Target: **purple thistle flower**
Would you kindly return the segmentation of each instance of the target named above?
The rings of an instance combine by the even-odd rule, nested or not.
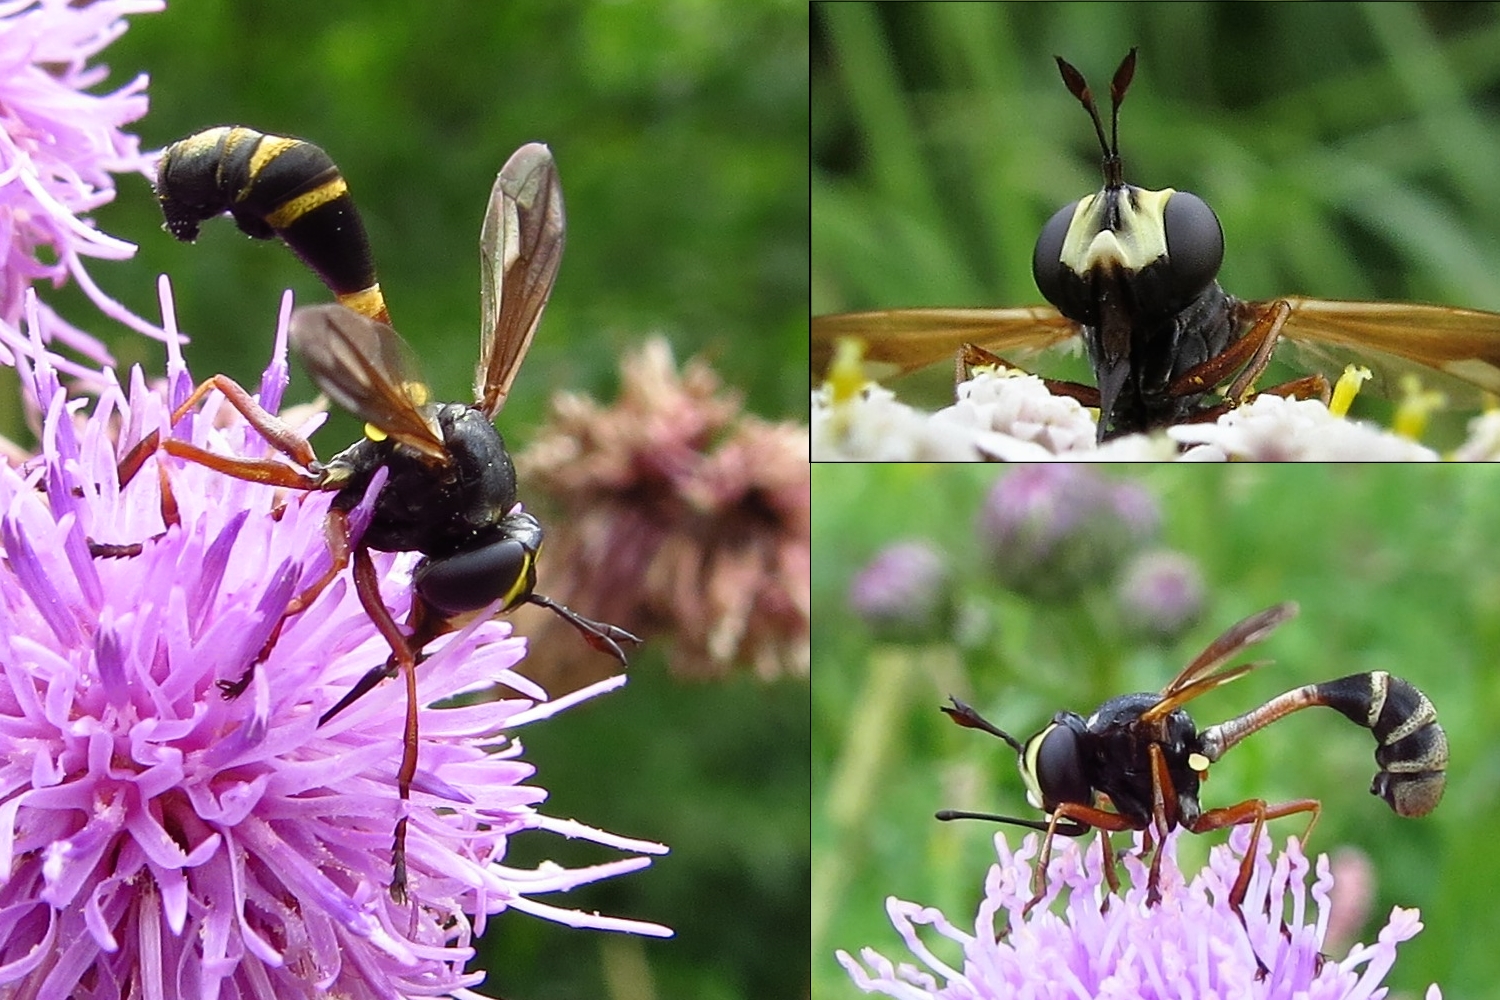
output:
[[[644,867],[667,848],[538,814],[545,791],[533,785],[513,730],[624,683],[617,676],[555,702],[514,670],[526,647],[505,622],[481,619],[433,643],[417,675],[422,714],[419,766],[409,810],[410,905],[396,905],[388,892],[405,701],[401,683],[383,684],[321,727],[318,716],[389,652],[343,573],[304,613],[289,618],[243,696],[226,700],[216,682],[236,679],[257,656],[290,600],[330,564],[322,525],[332,494],[283,491],[231,478],[158,451],[122,489],[116,465],[131,446],[153,431],[168,432],[171,407],[191,390],[163,281],[168,350],[166,389],[152,391],[137,368],[124,388],[110,379],[93,408],[64,396],[33,305],[28,343],[6,337],[43,410],[42,454],[20,467],[0,465],[0,867],[0,995],[37,998],[469,996],[484,973],[465,969],[488,916],[512,908],[573,926],[667,936],[665,926],[553,907],[537,897]],[[641,855],[577,870],[545,862],[533,871],[504,865],[510,836],[540,829]],[[176,427],[194,443],[224,454],[261,455],[268,446],[235,412],[212,399]],[[382,595],[399,620],[409,606],[414,553],[374,554]],[[259,400],[274,412],[286,384],[287,296]],[[515,693],[504,700],[433,710],[434,699],[502,685]],[[136,556],[91,556],[89,541],[142,546]],[[350,521],[363,531],[380,478]],[[162,477],[175,500],[176,516],[163,516]]]
[[[1126,621],[1137,630],[1165,639],[1176,637],[1196,622],[1203,610],[1206,596],[1206,587],[1200,567],[1189,555],[1171,550],[1156,549],[1138,554],[1124,568],[1116,588],[1117,598]]]
[[[1274,1000],[1364,1000],[1382,995],[1381,983],[1394,962],[1397,945],[1422,929],[1417,910],[1396,908],[1373,946],[1356,945],[1340,961],[1322,956],[1332,882],[1327,856],[1319,856],[1311,893],[1318,914],[1308,914],[1308,862],[1295,838],[1273,860],[1269,836],[1261,837],[1242,917],[1227,902],[1250,836],[1246,827],[1233,830],[1229,844],[1212,848],[1208,866],[1188,883],[1176,866],[1177,830],[1165,838],[1160,905],[1146,905],[1146,865],[1140,860],[1141,834],[1124,860],[1133,885],[1100,912],[1106,892],[1100,838],[1088,838],[1086,851],[1076,839],[1057,843],[1050,869],[1045,902],[1065,902],[1061,914],[1039,905],[1027,918],[1021,915],[1031,896],[1032,867],[1040,835],[1030,834],[1013,854],[1002,832],[994,835],[999,862],[988,872],[973,934],[956,927],[938,910],[889,897],[886,908],[896,929],[926,971],[908,962],[897,965],[870,947],[861,950],[860,961],[840,950],[837,957],[861,990],[909,1000],[928,998],[1036,998],[1116,997],[1155,1000],[1253,996]],[[962,968],[944,962],[917,934],[923,924],[962,948]],[[1427,989],[1427,1000],[1441,1000],[1435,984]]]
[[[88,92],[108,75],[107,66],[89,66],[89,60],[126,30],[124,16],[162,10],[162,0],[99,0],[84,4],[63,0],[14,0],[0,4],[0,321],[17,329],[24,310],[24,293],[38,280],[61,286],[70,275],[104,314],[142,333],[161,339],[161,329],[134,315],[99,289],[85,269],[82,258],[124,259],[134,254],[135,246],[101,232],[81,216],[114,199],[114,173],[136,173],[153,179],[155,154],[141,154],[137,137],[120,130],[147,111],[144,74],[107,95]],[[69,325],[44,306],[39,306],[49,335],[101,365],[109,364],[109,354],[95,338]]]
[[[1091,585],[1112,579],[1127,556],[1157,533],[1161,511],[1149,493],[1136,484],[1109,479],[1094,470],[1076,465],[1032,465],[1016,468],[999,478],[988,494],[977,521],[978,542],[999,582],[1016,592],[1039,599],[1070,599]]]
[[[930,542],[919,538],[891,544],[882,549],[856,574],[849,587],[848,604],[877,634],[890,639],[910,641],[941,635],[951,618],[952,576],[943,554]]]

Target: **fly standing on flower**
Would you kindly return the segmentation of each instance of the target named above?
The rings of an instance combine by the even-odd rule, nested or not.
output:
[[[386,678],[402,674],[407,688],[406,734],[399,778],[401,800],[408,800],[417,762],[417,702],[415,668],[427,644],[476,612],[495,605],[502,613],[526,602],[546,607],[570,623],[593,648],[627,663],[621,644],[640,640],[624,629],[584,617],[534,591],[542,527],[518,505],[512,460],[494,422],[530,344],[559,267],[565,229],[561,190],[551,151],[542,144],[525,144],[510,157],[495,180],[481,230],[482,326],[474,405],[436,402],[416,375],[409,348],[391,326],[362,223],[338,168],[321,149],[304,141],[226,126],[203,131],[167,147],[160,164],[157,191],[169,232],[182,241],[195,238],[201,221],[226,212],[253,238],[281,238],[336,294],[340,303],[302,308],[292,316],[291,343],[322,392],[366,422],[365,437],[324,464],[317,460],[310,445],[226,376],[216,375],[201,384],[172,416],[175,424],[211,390],[219,390],[273,446],[293,462],[220,456],[171,437],[159,444],[166,452],[238,478],[294,489],[335,492],[326,530],[333,562],[329,570],[289,603],[280,622],[302,611],[351,561],[360,602],[391,646],[392,657],[372,670],[320,718],[323,724]],[[369,550],[419,552],[411,612],[402,630],[382,600]],[[381,468],[388,472],[364,535],[352,543],[348,516]],[[405,899],[405,812],[396,827],[392,896]],[[241,677],[220,681],[227,697],[243,693],[253,674],[253,663]],[[260,658],[277,640],[279,623]]]
[[[1220,221],[1204,200],[1188,192],[1145,189],[1126,183],[1118,140],[1119,110],[1135,72],[1137,50],[1132,49],[1112,77],[1110,137],[1083,75],[1063,59],[1055,59],[1066,87],[1088,112],[1102,152],[1103,188],[1060,209],[1045,224],[1034,246],[1033,276],[1049,306],[989,309],[941,308],[887,310],[812,318],[813,375],[826,372],[841,337],[860,341],[867,361],[882,374],[902,374],[957,357],[959,368],[1005,362],[998,353],[1039,351],[1081,339],[1093,370],[1095,386],[1044,378],[1049,391],[1099,409],[1098,440],[1183,423],[1210,421],[1250,399],[1280,340],[1300,343],[1299,364],[1315,373],[1263,391],[1298,398],[1328,397],[1328,379],[1356,360],[1390,373],[1417,371],[1420,382],[1438,385],[1453,399],[1478,402],[1500,390],[1500,314],[1449,307],[1393,302],[1345,302],[1290,296],[1247,302],[1225,292],[1216,279],[1226,250]]]
[[[1437,806],[1444,788],[1449,746],[1431,703],[1413,684],[1380,670],[1296,688],[1241,716],[1199,731],[1182,705],[1267,663],[1226,664],[1298,612],[1296,603],[1275,605],[1230,627],[1159,693],[1140,693],[1111,698],[1086,719],[1072,712],[1059,712],[1049,725],[1023,744],[956,699],[942,710],[957,724],[991,733],[1015,749],[1030,803],[1047,815],[1037,820],[955,810],[939,811],[937,819],[982,819],[1045,832],[1028,911],[1040,901],[1054,835],[1081,836],[1094,828],[1101,832],[1109,859],[1108,833],[1129,830],[1145,831],[1148,849],[1179,825],[1195,834],[1252,823],[1251,837],[1229,898],[1237,911],[1245,898],[1264,821],[1298,813],[1309,813],[1309,832],[1322,806],[1314,798],[1275,803],[1253,798],[1232,806],[1202,810],[1197,793],[1210,765],[1242,739],[1293,712],[1311,706],[1331,707],[1374,734],[1378,744],[1375,755],[1379,770],[1370,788],[1400,816],[1421,817]],[[1156,850],[1149,869],[1148,902],[1157,903],[1161,852]],[[1119,889],[1112,863],[1105,868],[1112,889]]]

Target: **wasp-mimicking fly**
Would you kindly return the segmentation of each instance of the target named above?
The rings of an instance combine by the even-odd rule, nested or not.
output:
[[[1053,838],[1100,830],[1110,859],[1109,832],[1145,830],[1148,846],[1179,826],[1197,834],[1251,823],[1251,839],[1230,894],[1231,904],[1238,910],[1246,895],[1259,836],[1266,820],[1301,813],[1310,813],[1309,831],[1322,806],[1312,798],[1271,804],[1259,798],[1205,811],[1199,804],[1199,789],[1210,765],[1244,738],[1297,710],[1313,706],[1331,707],[1375,735],[1377,772],[1370,789],[1401,816],[1422,817],[1437,806],[1444,788],[1449,746],[1430,700],[1407,680],[1376,670],[1290,690],[1245,714],[1198,731],[1184,704],[1265,664],[1256,662],[1228,666],[1229,661],[1298,612],[1295,602],[1275,605],[1230,627],[1158,693],[1136,693],[1107,700],[1087,718],[1068,711],[1057,712],[1050,724],[1023,743],[956,699],[941,709],[960,726],[980,729],[1005,741],[1016,753],[1030,804],[1046,813],[1043,821],[950,809],[938,812],[937,819],[982,819],[1045,832],[1027,911],[1040,901]],[[1157,903],[1161,852],[1156,850],[1149,868],[1148,902]],[[1105,864],[1110,886],[1119,891],[1112,863]]]
[[[198,133],[167,147],[160,164],[157,191],[169,232],[180,240],[195,239],[200,221],[228,212],[243,231],[259,239],[280,238],[334,291],[341,303],[301,308],[292,317],[291,341],[320,390],[366,423],[366,436],[325,463],[318,462],[309,443],[259,406],[243,388],[221,374],[206,380],[174,414],[174,422],[215,388],[290,462],[222,456],[170,437],[159,446],[170,453],[238,478],[301,490],[334,492],[327,533],[334,565],[288,604],[281,621],[301,612],[352,561],[357,595],[393,651],[320,718],[323,724],[387,677],[404,674],[407,697],[406,732],[398,785],[405,804],[417,764],[416,666],[428,642],[455,627],[456,619],[494,605],[502,612],[527,602],[549,608],[573,625],[594,648],[626,663],[621,644],[640,641],[624,629],[584,617],[536,592],[536,559],[544,536],[539,521],[519,508],[513,463],[494,422],[530,344],[560,265],[565,212],[552,153],[543,144],[525,144],[508,159],[494,183],[481,230],[481,349],[473,404],[433,402],[415,373],[408,346],[391,327],[363,226],[339,169],[321,149],[304,141],[226,125]],[[419,552],[412,606],[403,631],[379,594],[370,550]],[[388,474],[364,534],[352,543],[348,516],[381,468]],[[396,826],[392,896],[406,898],[405,812]],[[227,697],[240,694],[252,678],[253,664],[242,677],[221,682]]]
[[[1500,313],[1397,302],[1347,302],[1288,296],[1271,300],[1243,301],[1223,291],[1216,278],[1225,252],[1219,219],[1201,197],[1169,188],[1154,192],[1126,183],[1118,142],[1119,110],[1134,74],[1137,50],[1132,49],[1112,77],[1109,136],[1083,74],[1059,57],[1056,61],[1066,87],[1089,114],[1102,152],[1103,188],[1060,209],[1044,226],[1034,248],[1033,276],[1049,306],[990,309],[902,309],[813,317],[813,374],[826,371],[838,338],[855,337],[865,345],[865,358],[884,373],[906,373],[956,356],[997,360],[1000,353],[1040,350],[1081,338],[1093,371],[1095,386],[1047,379],[1048,389],[1099,409],[1098,440],[1183,422],[1209,420],[1251,398],[1279,340],[1294,341],[1308,348],[1297,362],[1323,370],[1264,391],[1301,397],[1327,394],[1327,380],[1351,355],[1389,372],[1424,366],[1424,379],[1471,397],[1500,390]]]

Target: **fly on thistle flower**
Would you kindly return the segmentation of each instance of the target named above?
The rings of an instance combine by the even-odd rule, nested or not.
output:
[[[1210,851],[1208,866],[1188,881],[1175,863],[1179,833],[1174,830],[1158,847],[1168,860],[1161,872],[1162,901],[1148,906],[1145,865],[1139,860],[1142,834],[1126,860],[1133,886],[1102,908],[1100,903],[1113,862],[1103,859],[1101,839],[1090,841],[1087,850],[1070,841],[1046,870],[1046,901],[1064,905],[1059,914],[1046,907],[1029,914],[1028,890],[1039,842],[1031,833],[1014,853],[1001,833],[994,838],[998,862],[990,868],[971,933],[935,909],[889,897],[886,912],[917,963],[893,962],[874,948],[862,948],[858,958],[841,949],[836,956],[861,991],[909,1000],[944,997],[1154,997],[1195,998],[1254,996],[1274,1000],[1313,997],[1325,1000],[1358,1000],[1383,994],[1382,982],[1394,964],[1397,946],[1423,929],[1418,911],[1396,907],[1373,945],[1355,945],[1343,956],[1323,954],[1333,880],[1327,857],[1319,855],[1311,895],[1317,914],[1309,913],[1308,860],[1294,837],[1274,859],[1269,841],[1262,837],[1252,855],[1244,828]],[[924,925],[962,950],[962,963],[948,962],[918,934]],[[1232,903],[1232,885],[1247,861],[1250,865],[1248,905],[1239,910]],[[1426,991],[1426,1000],[1442,1000],[1435,983]]]
[[[228,477],[195,462],[164,464],[122,489],[116,474],[131,442],[171,431],[171,415],[194,385],[180,356],[164,284],[168,355],[166,388],[154,391],[137,368],[122,387],[110,371],[93,411],[64,394],[33,308],[30,341],[6,339],[44,412],[41,453],[21,467],[0,466],[0,675],[0,726],[7,733],[0,835],[0,994],[63,998],[194,995],[379,997],[467,993],[484,975],[465,968],[488,916],[511,908],[575,926],[667,936],[661,925],[561,909],[536,897],[644,867],[663,847],[538,814],[545,790],[524,784],[533,774],[511,732],[623,683],[619,676],[556,702],[515,671],[526,646],[503,621],[478,619],[434,641],[417,682],[420,705],[480,686],[506,685],[515,696],[479,705],[426,710],[410,809],[409,906],[388,895],[390,827],[401,806],[395,778],[407,721],[401,698],[367,697],[324,725],[319,719],[389,648],[347,580],[331,581],[302,615],[286,618],[285,606],[331,565],[324,528],[332,494],[285,495],[274,486]],[[638,854],[574,871],[546,861],[530,872],[504,864],[511,835],[542,829]],[[253,455],[266,444],[236,410],[209,402],[201,418],[174,430],[198,447]],[[415,553],[374,553],[369,564],[395,614],[409,610]],[[289,300],[277,328],[275,357],[261,380],[259,403],[275,413],[285,384]],[[356,539],[371,521],[383,472],[348,515]],[[220,688],[263,657],[242,697],[225,699]],[[139,546],[129,557],[98,557],[98,541]]]
[[[202,221],[227,213],[252,238],[280,238],[335,292],[340,304],[302,308],[291,319],[292,343],[321,391],[366,422],[365,437],[324,464],[316,459],[308,439],[279,421],[233,380],[218,374],[201,383],[172,413],[174,426],[211,392],[222,395],[286,460],[226,454],[161,434],[147,435],[127,463],[126,480],[155,448],[230,476],[284,488],[335,493],[325,523],[331,566],[286,603],[282,621],[301,614],[351,563],[356,593],[392,649],[319,718],[325,725],[386,679],[401,676],[406,686],[407,732],[397,778],[402,800],[408,800],[418,765],[416,667],[429,643],[479,613],[498,614],[528,602],[546,608],[573,627],[589,645],[625,666],[623,645],[641,641],[621,627],[589,619],[537,591],[537,561],[544,537],[540,522],[520,506],[512,459],[494,423],[534,336],[560,264],[564,232],[562,193],[551,151],[537,142],[522,146],[504,165],[494,183],[481,230],[482,311],[481,350],[473,404],[436,404],[416,375],[409,348],[391,326],[362,222],[339,169],[321,148],[302,140],[224,125],[197,133],[167,147],[158,169],[157,194],[169,233],[192,241]],[[371,550],[421,552],[413,573],[414,596],[403,627],[387,607],[371,568]],[[392,850],[391,895],[405,900],[407,816],[397,817]],[[355,534],[350,512],[381,478],[366,531]],[[239,677],[222,682],[227,697],[240,697],[252,679],[259,657]],[[279,627],[266,638],[266,651],[278,640]]]

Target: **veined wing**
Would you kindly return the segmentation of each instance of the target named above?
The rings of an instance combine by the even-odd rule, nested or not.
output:
[[[1051,347],[1077,335],[1080,327],[1048,306],[991,309],[945,308],[906,309],[818,316],[811,319],[813,379],[821,379],[827,369],[836,339],[846,336],[857,337],[865,344],[864,358],[873,376],[881,379],[918,370],[938,362],[952,363],[956,351],[965,343],[973,343],[996,354],[1033,351]]]
[[[506,161],[493,186],[481,233],[481,290],[482,300],[481,355],[476,376],[476,405],[491,419],[499,411],[530,344],[556,278],[563,248],[565,224],[562,194],[554,160],[547,146],[533,142],[521,147]]]
[[[291,343],[320,390],[340,406],[380,431],[413,448],[434,461],[445,461],[448,455],[440,432],[424,409],[431,393],[417,376],[411,349],[390,326],[380,323],[338,304],[326,304],[296,309],[291,322]]]
[[[1397,302],[1342,301],[1286,297],[1293,310],[1282,333],[1297,346],[1304,362],[1335,377],[1343,364],[1352,361],[1385,370],[1387,383],[1403,371],[1416,371],[1427,386],[1447,391],[1454,403],[1478,405],[1484,392],[1500,393],[1500,314],[1461,308]],[[1274,300],[1244,304],[1257,312]],[[1393,395],[1394,387],[1387,384],[1382,394]]]
[[[1232,626],[1216,639],[1162,690],[1162,700],[1140,715],[1143,722],[1163,718],[1176,708],[1209,691],[1239,678],[1262,665],[1267,661],[1242,664],[1226,669],[1225,664],[1249,646],[1262,640],[1281,624],[1296,615],[1299,609],[1295,602],[1283,602],[1249,617]]]

